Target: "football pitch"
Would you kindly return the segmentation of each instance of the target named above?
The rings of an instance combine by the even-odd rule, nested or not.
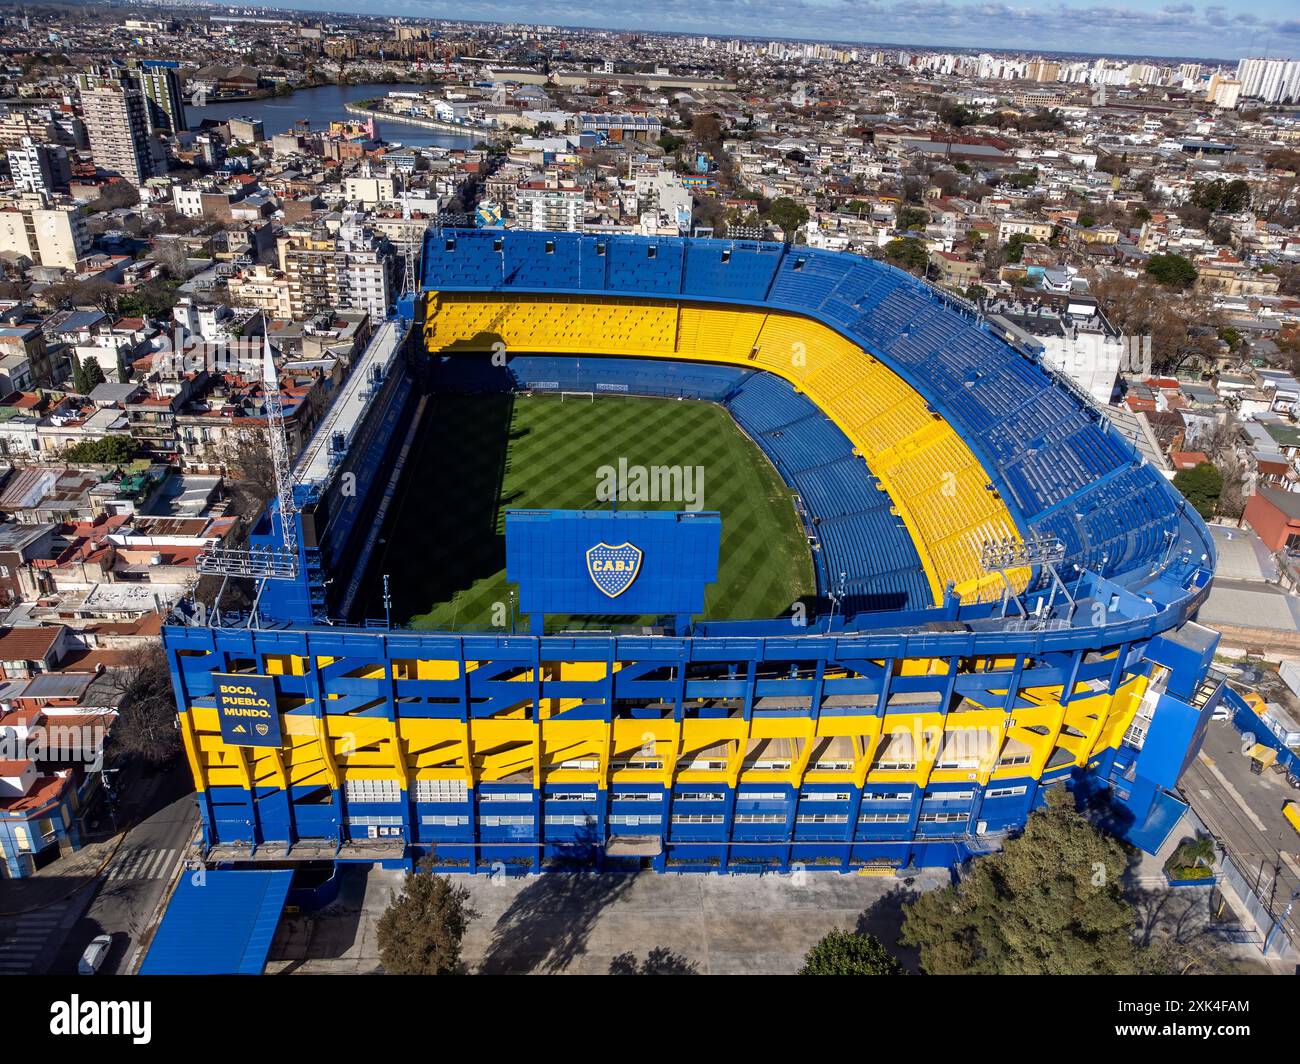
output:
[[[622,396],[454,395],[432,398],[404,473],[396,512],[385,532],[378,572],[389,574],[395,622],[421,628],[509,630],[511,603],[515,603],[514,631],[528,632],[528,620],[517,612],[518,589],[506,580],[504,523],[506,509],[588,509],[609,507],[598,499],[599,469],[625,461],[628,466],[702,467],[702,509],[721,511],[723,525],[718,581],[706,590],[705,619],[771,618],[785,614],[799,599],[810,600],[815,591],[810,553],[788,489],[768,461],[722,408],[708,403]],[[550,617],[547,629],[652,624],[657,617]],[[621,509],[687,509],[683,501],[621,501]],[[366,615],[382,615],[381,603],[373,596]]]

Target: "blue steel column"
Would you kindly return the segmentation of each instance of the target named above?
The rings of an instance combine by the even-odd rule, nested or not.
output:
[[[403,835],[407,853],[411,850],[416,835],[412,813],[414,797],[409,786],[410,782],[400,731],[400,716],[393,662],[393,656],[388,646],[387,637],[382,640],[384,648],[384,666],[388,683],[388,716],[393,726],[393,741],[395,745],[395,762],[400,763],[402,776],[398,783],[403,795],[401,805]]]
[[[315,714],[318,719],[322,743],[329,743],[328,724],[317,660],[317,656],[311,648],[309,635],[308,650],[308,659],[309,667],[305,672]],[[342,844],[344,827],[343,797],[342,793],[344,781],[340,775],[337,787],[332,790],[331,801],[334,812],[337,844]],[[327,756],[326,750],[322,750],[322,757]]]

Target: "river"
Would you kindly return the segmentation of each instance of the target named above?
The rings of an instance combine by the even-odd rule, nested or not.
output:
[[[221,103],[204,107],[186,106],[186,114],[190,127],[195,128],[205,119],[223,120],[238,116],[249,116],[262,119],[268,141],[274,134],[289,131],[300,118],[310,120],[312,130],[326,129],[332,121],[363,120],[345,111],[345,104],[384,95],[390,91],[412,91],[420,87],[412,84],[366,84],[342,86],[331,84],[299,90],[289,96]],[[388,143],[400,143],[406,146],[470,147],[479,139],[381,119],[376,122],[380,135]]]

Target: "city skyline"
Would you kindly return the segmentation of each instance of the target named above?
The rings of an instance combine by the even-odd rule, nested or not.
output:
[[[796,0],[776,8],[750,0],[668,0],[651,10],[620,4],[574,4],[561,0],[541,0],[525,5],[509,0],[488,0],[467,13],[463,6],[425,0],[396,0],[387,11],[399,17],[549,25],[574,28],[832,41],[852,44],[1077,52],[1081,28],[1088,27],[1088,46],[1081,54],[1234,60],[1247,56],[1292,57],[1300,50],[1300,20],[1282,0],[1263,0],[1247,12],[1231,5],[1154,0],[1132,0],[1125,4],[1061,4],[1035,7],[994,2],[870,0]],[[373,13],[371,9],[356,0],[298,0],[267,7],[307,12]]]

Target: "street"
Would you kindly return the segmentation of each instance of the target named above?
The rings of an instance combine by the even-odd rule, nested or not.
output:
[[[123,799],[118,815],[119,824],[133,824],[123,835],[106,835],[88,842],[81,850],[63,857],[27,880],[6,882],[0,892],[0,974],[76,974],[78,961],[87,944],[99,934],[112,934],[114,944],[100,972],[104,974],[126,973],[198,822],[187,769],[182,762],[157,773],[133,774],[119,783]]]
[[[1282,815],[1282,806],[1300,795],[1285,784],[1285,778],[1273,772],[1252,775],[1240,733],[1228,722],[1216,721],[1208,727],[1200,755],[1189,767],[1180,782],[1180,790],[1205,825],[1235,857],[1240,868],[1275,912],[1282,912],[1300,885],[1300,837]],[[1293,910],[1287,922],[1290,936],[1300,942],[1300,914]]]

